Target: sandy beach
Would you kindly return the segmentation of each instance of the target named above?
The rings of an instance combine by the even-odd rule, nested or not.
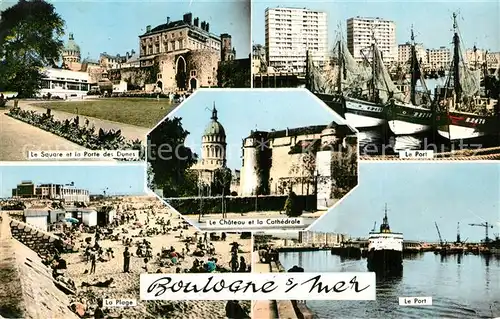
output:
[[[124,245],[121,239],[129,236],[134,242],[141,241],[145,239],[150,242],[153,256],[148,264],[148,273],[156,273],[160,267],[157,256],[163,248],[174,247],[176,252],[181,252],[186,246],[180,237],[181,233],[184,238],[189,237],[203,238],[203,234],[187,224],[178,214],[169,211],[155,198],[147,198],[124,199],[121,214],[136,214],[138,221],[131,221],[115,228],[113,234],[119,233],[120,240],[103,239],[99,241],[99,245],[105,250],[112,248],[114,256],[109,261],[97,262],[95,274],[86,274],[90,269],[90,262],[86,262],[84,255],[84,239],[94,235],[85,233],[79,234],[76,240],[78,245],[81,249],[78,253],[63,254],[62,258],[67,261],[67,267],[66,276],[73,280],[78,290],[75,300],[95,306],[96,302],[95,298],[118,299],[136,299],[138,303],[136,307],[124,308],[111,308],[107,310],[110,314],[118,314],[125,318],[225,318],[225,301],[139,301],[139,278],[141,273],[145,273],[144,264],[144,258],[136,256],[136,246],[132,245],[129,249],[132,254],[130,261],[130,273],[123,273],[124,256],[123,258]],[[229,233],[225,241],[210,241],[214,245],[216,253],[202,257],[196,257],[187,252],[177,265],[161,267],[164,273],[175,273],[178,266],[184,271],[190,268],[196,258],[205,263],[209,257],[215,257],[219,266],[230,269],[229,263],[231,258],[230,243],[239,242],[239,256],[243,256],[249,265],[251,265],[251,239],[240,239],[240,234]],[[168,233],[152,236],[136,237],[141,230],[146,230],[146,223],[150,229],[162,227],[155,222],[162,217],[164,221],[170,220],[170,226],[174,229]],[[114,278],[114,287],[81,287],[83,281],[89,283],[108,280]],[[248,310],[251,302],[241,302]],[[194,250],[196,245],[192,245],[190,249]],[[123,234],[124,229],[129,232]],[[155,212],[153,217],[151,211]],[[148,220],[148,211],[150,215]]]

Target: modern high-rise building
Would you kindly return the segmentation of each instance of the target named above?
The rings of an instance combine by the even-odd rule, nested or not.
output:
[[[307,51],[309,53],[309,58],[317,65],[321,67],[327,63],[328,57],[328,43],[327,14],[323,12],[311,10],[295,8],[267,8],[265,12],[265,38],[266,58],[269,67],[273,67],[276,71],[287,72],[305,72]]]
[[[398,62],[401,64],[407,64],[410,60],[411,58],[412,46],[409,42],[407,43],[398,45]],[[423,44],[415,44],[416,55],[418,60],[422,65],[426,65],[428,60],[427,56],[427,52],[424,47]]]
[[[372,57],[371,46],[376,39],[379,50],[381,51],[384,62],[396,62],[398,58],[398,48],[396,40],[396,27],[395,22],[379,18],[358,17],[347,19],[347,43],[349,50],[355,59],[359,61],[364,59],[366,57],[369,61]]]
[[[428,63],[430,69],[436,71],[441,70],[448,71],[451,63],[452,54],[449,48],[443,46],[439,48],[435,49],[427,49]]]

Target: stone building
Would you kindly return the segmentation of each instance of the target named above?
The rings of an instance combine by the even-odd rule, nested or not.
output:
[[[81,60],[81,54],[79,45],[76,44],[73,33],[70,33],[68,41],[64,47],[62,53],[63,67],[70,70],[75,71],[80,71],[82,67]]]
[[[79,202],[90,203],[90,198],[89,191],[84,189],[80,189],[73,186],[73,184],[66,185],[60,184],[44,184],[36,185],[30,181],[23,181],[12,190],[12,197],[17,198],[49,199],[52,200],[61,200],[69,202]]]
[[[225,58],[229,59],[234,58],[235,51],[231,47],[231,36],[227,34],[217,35],[211,32],[209,23],[204,21],[200,22],[199,18],[193,18],[192,13],[185,13],[182,20],[172,22],[168,16],[166,23],[152,28],[149,24],[146,28],[146,33],[139,37],[140,57],[141,67],[153,66],[158,62],[157,88],[164,91],[183,90],[192,90],[202,87],[217,86],[217,69],[219,61]]]
[[[445,71],[449,69],[452,57],[452,54],[449,48],[443,46],[439,48],[435,49],[427,49],[428,68],[432,70],[443,70]]]
[[[121,56],[120,54],[114,55],[110,55],[105,52],[100,54],[99,62],[100,66],[107,70],[112,69],[120,69],[122,66],[122,64],[125,64],[127,60],[127,56]]]
[[[318,208],[330,207],[336,199],[332,196],[335,186],[335,176],[332,176],[332,166],[336,161],[347,159],[347,152],[356,152],[357,141],[354,137],[350,138],[354,133],[346,126],[332,123],[328,125],[313,126],[267,132],[259,131],[252,131],[250,135],[243,140],[243,148],[240,190],[242,196],[263,195],[274,195],[287,194],[290,189],[298,195],[317,195],[318,203]],[[352,178],[357,178],[357,168],[354,168],[355,174]]]
[[[203,134],[202,139],[201,154],[200,161],[194,165],[191,169],[198,172],[199,179],[203,184],[210,185],[214,179],[214,173],[217,169],[226,168],[226,134],[224,128],[218,120],[217,111],[214,104],[212,111],[211,121],[208,124]]]
[[[232,38],[230,34],[224,33],[225,34],[221,34],[221,40],[222,44],[221,53],[221,61],[227,61],[234,60],[235,58],[236,52],[234,47],[232,47]]]

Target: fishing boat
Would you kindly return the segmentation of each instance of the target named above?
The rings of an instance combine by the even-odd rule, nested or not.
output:
[[[386,124],[386,116],[383,103],[387,101],[387,93],[382,85],[385,81],[381,79],[384,73],[388,73],[383,63],[381,54],[377,46],[376,40],[371,47],[372,57],[371,63],[366,59],[362,63],[358,63],[353,57],[349,51],[345,41],[339,40],[336,46],[336,74],[326,75],[322,71],[315,68],[309,60],[308,63],[308,71],[309,83],[308,87],[315,95],[336,112],[344,117],[349,125],[358,128],[368,128],[380,126]]]
[[[411,46],[410,69],[411,73],[410,90],[410,100],[403,99],[402,101],[392,97],[387,108],[387,119],[390,130],[396,135],[410,135],[422,133],[432,129],[433,113],[431,109],[431,98],[426,86],[420,67],[420,63],[416,54],[414,33],[412,28],[411,33]],[[417,92],[417,86],[419,80],[424,91]]]
[[[369,271],[388,273],[397,273],[402,271],[403,267],[403,234],[401,233],[392,232],[388,222],[387,211],[387,207],[386,205],[385,212],[382,224],[380,226],[379,232],[372,231],[369,233],[368,242],[367,265]]]
[[[456,13],[453,13],[453,28],[454,32],[453,39],[453,60],[445,88],[437,95],[437,102],[436,106],[438,110],[436,118],[437,130],[439,135],[451,141],[468,139],[481,137],[487,135],[498,134],[500,127],[500,123],[498,99],[494,99],[480,96],[480,70],[470,70],[468,65],[464,61],[462,52]]]

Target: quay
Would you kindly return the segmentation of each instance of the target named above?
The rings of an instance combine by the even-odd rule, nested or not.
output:
[[[259,300],[252,303],[252,317],[262,319],[316,319],[316,318],[304,301],[288,300]],[[259,251],[255,251],[253,254],[253,258],[254,264],[252,268],[254,272],[260,273],[281,272],[287,272],[278,260],[265,260],[269,262],[261,262],[259,255]]]
[[[274,246],[273,248],[278,252],[300,252],[311,251],[330,250],[332,254],[348,258],[362,258],[366,257],[368,246],[368,241],[363,239],[347,241],[335,246]],[[435,254],[448,255],[465,253],[478,254],[481,252],[481,244],[475,243],[471,243],[460,246],[456,246],[452,244],[446,244],[444,247],[437,243],[424,242],[407,240],[403,242],[403,254],[406,255],[416,254],[426,252],[434,252]]]

